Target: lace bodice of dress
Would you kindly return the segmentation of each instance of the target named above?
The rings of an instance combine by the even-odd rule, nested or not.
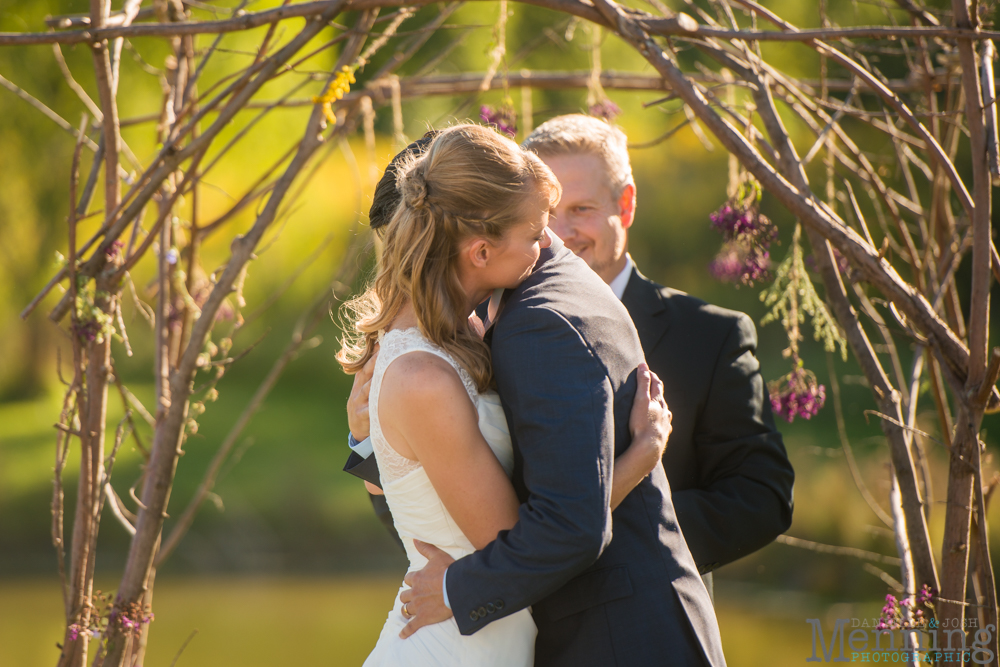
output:
[[[380,336],[380,349],[370,386],[369,413],[372,444],[379,466],[379,473],[384,484],[401,478],[421,467],[421,463],[409,459],[397,453],[384,437],[378,416],[378,399],[382,381],[385,371],[394,360],[408,352],[421,351],[431,353],[447,361],[457,372],[474,404],[478,405],[479,395],[475,384],[468,372],[457,364],[449,354],[426,338],[415,328],[392,330]]]

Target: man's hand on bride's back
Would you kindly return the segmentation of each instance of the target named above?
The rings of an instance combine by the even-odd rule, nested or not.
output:
[[[652,471],[663,456],[672,427],[671,422],[672,415],[664,399],[663,384],[656,374],[651,371],[645,363],[638,367],[637,388],[630,417],[629,427],[633,437],[630,449],[638,448],[644,453],[643,458],[648,465],[648,471]]]
[[[368,360],[360,371],[354,375],[354,380],[352,388],[347,404],[347,414],[350,431],[356,440],[361,441],[368,437],[370,432],[369,411],[369,399],[370,385],[378,353],[377,349],[375,354]]]
[[[401,632],[399,637],[406,639],[422,627],[445,621],[453,616],[452,610],[445,606],[443,592],[445,571],[455,561],[449,554],[433,545],[414,540],[415,547],[428,561],[424,568],[405,574],[404,583],[410,587],[400,592],[400,600],[404,605],[402,613],[408,622]]]

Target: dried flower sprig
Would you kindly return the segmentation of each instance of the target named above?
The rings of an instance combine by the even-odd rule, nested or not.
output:
[[[934,619],[935,607],[933,601],[937,594],[935,590],[925,584],[915,598],[908,597],[900,600],[891,594],[887,594],[885,606],[882,608],[877,630],[917,630],[936,627]],[[909,611],[908,618],[904,618],[904,609]]]
[[[607,98],[604,98],[599,101],[591,105],[588,110],[589,115],[611,122],[621,114],[622,110],[614,102]]]
[[[116,605],[109,610],[105,624],[106,629],[117,625],[122,633],[127,636],[138,637],[144,625],[151,623],[156,617],[151,611],[149,605],[144,605],[137,602],[128,604],[124,608],[120,608]]]
[[[480,118],[487,125],[506,135],[511,138],[515,138],[517,131],[516,118],[516,113],[513,108],[513,104],[506,100],[500,106],[495,108],[489,105],[482,105],[480,109]]]
[[[805,321],[806,314],[810,315],[815,339],[822,342],[827,352],[834,352],[839,345],[842,360],[847,361],[847,347],[846,340],[822,300],[818,296],[806,270],[800,240],[801,226],[797,225],[793,234],[792,244],[787,256],[775,270],[774,283],[760,294],[760,298],[770,310],[760,322],[762,326],[779,319],[789,335],[789,346],[785,351],[785,356],[798,359],[798,343],[803,339],[798,325]]]
[[[842,359],[847,360],[846,340],[821,299],[817,294],[805,266],[800,239],[802,226],[796,225],[790,249],[786,257],[775,270],[774,283],[760,293],[760,298],[770,310],[761,320],[761,326],[779,319],[786,332],[789,344],[782,354],[792,360],[792,372],[768,384],[773,411],[791,423],[797,416],[808,419],[816,415],[825,402],[825,386],[818,383],[814,374],[805,368],[799,354],[799,344],[802,339],[800,326],[805,320],[805,315],[810,315],[815,340],[822,341],[827,352],[833,352],[839,346]]]
[[[321,104],[324,115],[331,125],[336,125],[337,122],[335,113],[333,111],[333,102],[342,99],[350,90],[350,85],[356,83],[356,79],[354,74],[355,68],[344,65],[322,95],[312,97],[313,104]]]
[[[797,416],[807,420],[815,416],[824,405],[826,394],[825,386],[817,382],[816,375],[804,368],[800,359],[797,366],[789,374],[768,384],[772,409],[774,413],[784,418],[791,424]]]
[[[88,281],[86,277],[81,275],[77,279],[78,284],[76,299],[74,305],[75,315],[71,328],[74,335],[83,340],[90,342],[102,343],[107,337],[115,334],[114,321],[113,315],[96,306],[96,302],[108,298],[108,293],[101,291],[95,291],[93,284]]]
[[[77,621],[68,626],[68,640],[75,641],[83,634],[95,641],[100,641],[105,634],[108,627],[109,619],[113,613],[112,594],[96,590],[90,600],[86,605],[90,612],[87,616],[87,623],[82,623],[78,615]]]
[[[723,246],[708,267],[713,276],[722,281],[746,284],[752,286],[755,282],[768,279],[770,275],[770,246],[777,238],[777,230],[768,218],[760,213],[758,206],[762,191],[754,180],[740,186],[735,197],[710,215],[713,228],[723,236]]]
[[[751,286],[758,281],[766,280],[769,276],[770,258],[769,251],[760,247],[754,247],[746,248],[734,243],[730,243],[725,245],[709,265],[709,271],[716,279],[725,282],[741,283]]]

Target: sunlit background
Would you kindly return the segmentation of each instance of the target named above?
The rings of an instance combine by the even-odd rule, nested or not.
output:
[[[293,361],[239,439],[233,456],[185,539],[157,575],[147,666],[187,666],[296,664],[359,665],[374,644],[406,564],[375,517],[360,481],[340,471],[347,456],[345,403],[351,380],[334,363],[339,328],[325,317],[316,344]],[[57,270],[56,252],[66,253],[66,217],[73,138],[8,91],[0,88],[0,665],[43,666],[55,664],[64,626],[50,515],[55,432],[63,389],[57,372],[60,350],[66,373],[67,337],[45,317],[59,296],[51,294],[25,322],[17,315]],[[247,325],[234,337],[234,350],[248,352],[219,383],[219,393],[185,445],[169,510],[176,515],[187,505],[214,453],[286,345],[299,316],[329,288],[352,235],[365,223],[372,182],[394,153],[391,112],[377,110],[378,143],[371,154],[360,136],[330,146],[249,267],[245,288]],[[809,617],[832,629],[834,619],[876,617],[889,588],[877,570],[898,579],[898,567],[776,543],[716,572],[715,595],[727,660],[735,667],[803,664],[812,654]],[[706,269],[721,242],[707,217],[726,200],[728,154],[687,127],[665,143],[631,151],[639,199],[630,250],[642,272],[659,282],[761,319],[760,286],[736,288],[713,280]],[[849,474],[837,430],[833,400],[812,421],[779,424],[797,476],[792,537],[895,556],[893,538],[866,505]],[[301,106],[274,111],[205,177],[197,215],[211,222],[302,135],[309,109]],[[877,419],[863,413],[876,407],[856,365],[830,356],[807,334],[802,357],[831,393],[830,368],[839,378],[848,435],[868,486],[884,506],[889,488],[888,454]],[[587,69],[591,63],[585,31],[542,9],[513,4],[508,33],[510,70]],[[156,72],[166,53],[163,43],[143,39],[125,50],[120,99],[124,138],[141,160],[156,151],[155,121],[134,122],[158,109],[160,90]],[[471,3],[458,10],[424,48],[421,64],[465,35],[432,72],[480,71],[486,66],[497,9],[494,3]],[[65,84],[49,46],[0,48],[0,73],[77,125],[83,108]],[[500,104],[502,92],[409,100],[403,104],[405,134],[410,138],[459,120],[478,118],[480,104]],[[112,349],[119,375],[132,392],[149,405],[153,389],[149,326],[127,296],[123,310],[134,354],[129,359],[119,343]],[[664,94],[607,91],[624,112],[618,120],[635,145],[650,142],[678,122],[677,105],[643,106]],[[88,12],[86,0],[6,0],[0,8],[0,31],[42,31],[44,16]],[[129,539],[108,513],[102,523],[97,566],[99,587],[114,591]],[[209,81],[248,61],[266,28],[227,36],[207,75]],[[586,90],[535,91],[530,99],[536,125],[555,114],[586,110]],[[305,82],[296,100],[320,93],[321,83],[303,75],[331,67],[336,54],[326,52],[260,94],[268,101]],[[774,324],[760,328],[760,356],[766,381],[788,373],[783,328]],[[210,270],[227,260],[229,239],[253,223],[255,205],[229,221],[205,247],[204,266]],[[935,481],[931,533],[940,544],[947,465],[945,449],[927,439]],[[651,73],[648,65],[614,38],[606,39],[602,55],[605,69]],[[794,74],[807,74],[816,68],[814,52],[795,45],[765,45]],[[122,494],[137,478],[141,456],[129,440],[115,466],[115,484]],[[805,27],[818,25],[813,3],[775,0],[768,7]],[[886,22],[876,5],[831,1],[846,23]],[[63,50],[68,64],[85,88],[94,91],[89,50],[80,46]],[[781,259],[793,221],[765,195],[762,209],[778,223],[785,243],[771,249]],[[140,264],[131,275],[137,296],[151,301],[153,266]],[[71,516],[77,469],[71,454],[66,476],[67,517]],[[984,424],[990,458],[1000,422],[988,416]],[[108,423],[122,419],[123,403],[112,388]],[[233,138],[256,114],[245,111],[226,133]],[[99,215],[80,224],[84,239],[99,226]],[[521,88],[509,91],[515,108],[522,109]],[[279,4],[270,0],[247,5],[254,11]],[[360,259],[362,275],[370,274],[371,256]],[[148,443],[149,429],[140,421],[139,437]]]

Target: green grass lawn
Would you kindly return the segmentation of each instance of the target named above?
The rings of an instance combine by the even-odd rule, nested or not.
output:
[[[206,667],[270,665],[360,665],[375,642],[399,585],[398,577],[383,575],[345,578],[301,578],[182,579],[157,581],[154,598],[155,618],[151,626],[146,666],[169,666],[184,642],[195,633],[176,664],[181,667]],[[24,667],[52,667],[60,653],[54,645],[62,640],[61,607],[58,583],[51,578],[22,581],[0,581],[0,664]]]
[[[169,667],[184,642],[196,632],[176,663],[180,667],[252,667],[270,665],[325,665],[329,667],[354,667],[361,664],[375,642],[399,585],[399,575],[382,575],[297,578],[167,578],[157,581],[154,598],[156,618],[152,623],[146,666]],[[765,604],[726,592],[724,585],[719,593],[718,614],[728,664],[732,667],[776,667],[806,665],[805,659],[811,655],[811,636],[799,594],[769,593]],[[60,599],[57,582],[52,577],[19,581],[0,580],[0,664],[24,667],[51,667],[59,656],[55,644],[62,636]]]

